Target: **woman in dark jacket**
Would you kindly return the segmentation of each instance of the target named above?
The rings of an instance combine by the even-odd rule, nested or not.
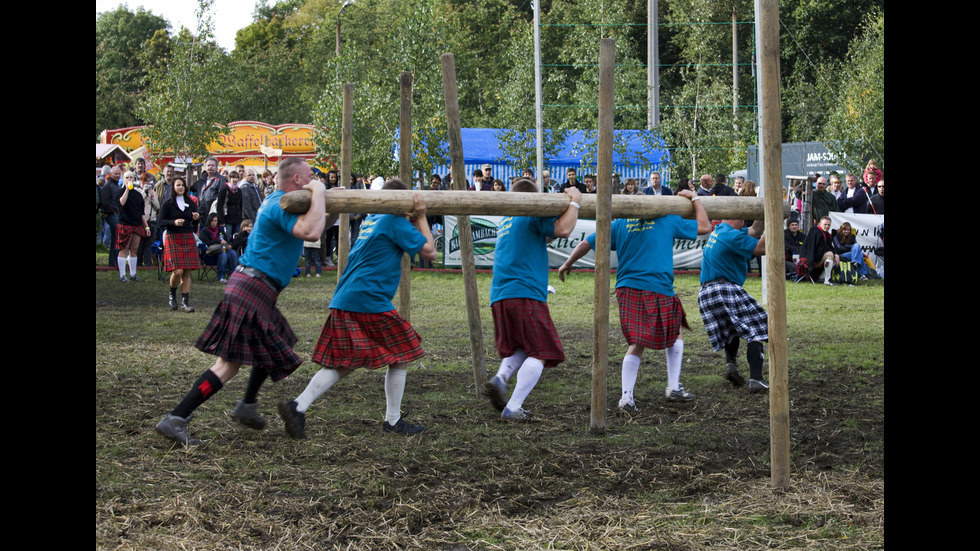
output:
[[[207,218],[206,223],[199,232],[199,238],[209,249],[208,253],[218,255],[217,268],[219,282],[227,284],[227,278],[238,265],[238,254],[230,244],[231,239],[219,224],[217,213],[210,213]]]
[[[162,205],[159,215],[159,226],[165,231],[163,260],[164,270],[171,272],[169,305],[172,310],[179,308],[176,296],[179,285],[181,293],[181,304],[184,312],[193,312],[194,308],[189,305],[189,291],[192,270],[200,269],[199,253],[194,236],[199,217],[197,199],[191,196],[183,179],[177,177],[172,183],[169,200]]]

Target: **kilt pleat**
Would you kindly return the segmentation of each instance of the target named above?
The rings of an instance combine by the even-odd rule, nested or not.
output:
[[[625,287],[616,288],[622,332],[628,344],[656,350],[665,349],[673,345],[679,336],[681,327],[690,329],[682,304],[677,296],[666,296],[658,293]]]
[[[715,351],[719,351],[733,338],[738,337],[750,342],[768,340],[768,323],[767,313],[760,304],[739,285],[726,281],[713,281],[703,285],[699,293],[698,301],[700,313],[710,340]]]
[[[503,299],[493,303],[492,308],[494,323],[495,346],[501,358],[510,357],[519,349],[523,349],[528,356],[539,360],[547,367],[555,367],[565,360],[563,347],[553,322],[546,302],[523,298]]]
[[[218,356],[226,360],[267,370],[274,381],[283,380],[303,362],[291,348],[298,340],[285,318],[276,306],[277,291],[268,284],[238,272],[233,272],[226,287],[223,299],[217,306],[207,327],[195,345],[202,352]]]
[[[421,338],[411,325],[400,317],[395,310],[381,313],[361,313],[335,309],[331,309],[312,356],[312,361],[332,369],[352,369],[361,368],[374,369],[398,363],[407,363],[422,357],[424,353],[421,344]]]
[[[177,269],[195,270],[200,269],[200,254],[195,241],[193,234],[189,233],[179,233],[167,232],[164,243],[163,262],[165,271],[171,272]]]

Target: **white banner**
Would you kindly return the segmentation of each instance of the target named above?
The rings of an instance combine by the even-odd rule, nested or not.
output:
[[[489,268],[493,266],[497,226],[504,216],[471,216],[470,219],[476,267]],[[594,220],[579,219],[570,237],[554,239],[548,246],[550,268],[559,268],[579,244],[595,231],[596,224]],[[700,269],[702,253],[706,240],[700,238],[696,240],[675,239],[673,249],[675,269]],[[458,241],[457,218],[454,216],[444,215],[443,264],[448,267],[461,267],[461,257]],[[574,265],[575,268],[595,268],[594,251],[591,251]],[[610,261],[611,268],[618,266],[616,252],[612,251]]]
[[[883,247],[883,241],[880,237],[884,224],[884,215],[864,214],[846,214],[832,211],[829,215],[832,221],[832,230],[838,229],[843,222],[848,222],[856,234],[857,243],[861,246],[863,253],[879,268],[883,267],[883,259],[874,254],[874,250],[878,247]],[[879,273],[883,272],[883,269],[878,269]]]

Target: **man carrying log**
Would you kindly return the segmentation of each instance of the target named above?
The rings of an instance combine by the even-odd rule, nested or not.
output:
[[[241,424],[261,431],[268,422],[258,413],[256,396],[261,386],[270,375],[274,381],[283,380],[303,362],[291,348],[298,339],[276,306],[278,295],[289,283],[302,251],[304,240],[317,240],[328,220],[332,223],[337,215],[325,216],[325,187],[315,178],[309,165],[300,158],[288,158],[279,163],[278,188],[261,207],[241,263],[230,277],[222,300],[216,308],[208,326],[195,345],[200,351],[217,356],[214,365],[200,376],[182,401],[156,425],[156,431],[183,445],[198,445],[200,440],[189,436],[185,429],[193,412],[238,373],[241,365],[251,365],[252,369],[244,397],[229,414]],[[311,205],[304,215],[288,213],[281,208],[279,199],[284,193],[301,189],[312,191]]]
[[[726,359],[725,377],[737,387],[745,385],[745,378],[738,372],[736,359],[740,338],[748,341],[746,356],[750,371],[749,390],[753,392],[768,392],[768,385],[762,377],[763,355],[762,343],[768,340],[768,319],[766,311],[742,287],[746,278],[748,262],[753,256],[763,256],[765,251],[764,220],[756,220],[750,228],[745,229],[743,220],[726,220],[719,224],[711,234],[704,249],[700,279],[701,284],[698,300],[700,312],[714,350],[725,349]]]
[[[616,292],[620,312],[621,328],[629,346],[622,363],[622,394],[618,407],[623,413],[636,413],[634,389],[643,352],[646,348],[665,350],[667,371],[666,400],[676,402],[694,401],[695,395],[685,390],[680,381],[684,345],[680,335],[681,326],[689,329],[683,307],[674,290],[673,265],[673,243],[675,238],[692,240],[711,231],[710,222],[700,202],[701,197],[691,190],[681,190],[678,196],[693,200],[696,220],[686,220],[674,214],[650,219],[616,219],[611,226],[611,250],[617,251]],[[559,270],[559,278],[563,281],[575,263],[595,247],[596,234],[594,233],[577,246]]]
[[[501,419],[513,421],[530,421],[530,414],[522,408],[523,402],[536,385],[545,367],[555,367],[566,359],[547,305],[548,263],[547,243],[556,237],[565,238],[571,234],[577,221],[582,193],[574,186],[563,190],[570,199],[569,206],[560,217],[506,217],[499,223],[495,251],[494,267],[490,298],[495,330],[495,346],[502,360],[498,373],[486,384],[486,392],[492,403],[501,413]],[[519,179],[511,186],[511,192],[537,193],[538,189],[535,183],[527,179]],[[517,383],[510,400],[506,399],[506,385],[509,377],[517,370]]]
[[[401,260],[404,253],[431,261],[436,257],[434,242],[426,217],[426,206],[420,195],[415,193],[413,211],[402,215],[374,214],[364,220],[356,242],[350,253],[348,265],[341,277],[329,306],[330,312],[312,356],[313,361],[323,366],[297,398],[280,404],[279,413],[290,436],[299,439],[305,438],[305,413],[312,402],[357,368],[377,369],[387,365],[384,385],[387,409],[381,431],[406,435],[417,434],[424,430],[424,426],[411,424],[401,418],[401,406],[405,385],[408,363],[422,357],[421,338],[410,324],[399,316],[391,303],[401,278]],[[384,190],[406,190],[407,186],[398,178],[393,178],[384,184]]]

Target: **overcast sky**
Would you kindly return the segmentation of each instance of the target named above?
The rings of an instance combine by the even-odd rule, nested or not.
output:
[[[153,14],[162,16],[172,25],[170,30],[173,35],[183,26],[195,31],[197,27],[195,12],[197,8],[197,0],[137,0],[131,1],[109,0],[96,0],[96,12],[114,11],[118,5],[127,5],[130,10],[134,12],[141,6]],[[256,2],[252,0],[215,0],[212,15],[215,25],[215,36],[217,43],[229,53],[235,48],[235,35],[238,30],[252,23],[252,15]]]

